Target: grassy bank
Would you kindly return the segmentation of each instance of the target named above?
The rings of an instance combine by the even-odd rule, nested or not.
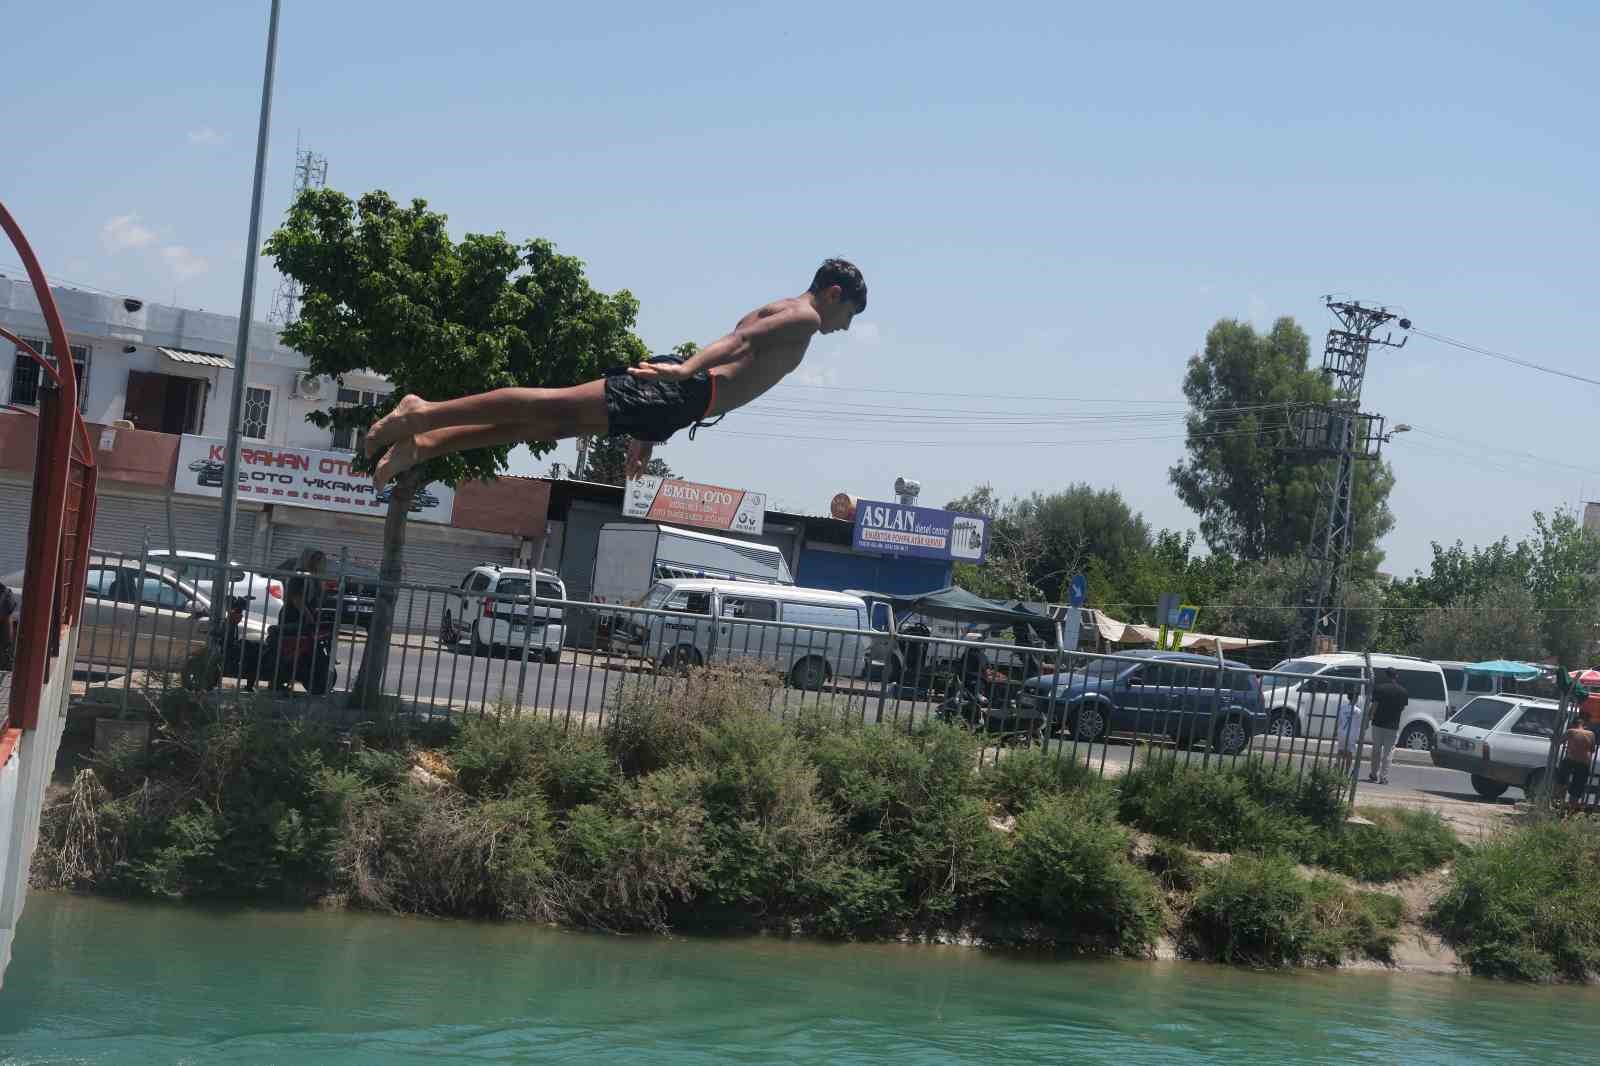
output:
[[[1157,759],[1112,783],[1052,751],[1017,750],[979,770],[976,740],[955,727],[872,728],[822,712],[778,720],[767,714],[769,678],[734,670],[624,693],[600,734],[565,730],[559,722],[492,718],[432,729],[364,728],[352,734],[245,714],[214,721],[172,695],[150,753],[102,752],[78,775],[69,798],[47,809],[34,871],[38,884],[141,896],[327,902],[406,913],[530,920],[603,930],[774,930],[839,938],[958,937],[1086,952],[1149,956],[1164,936],[1194,957],[1257,965],[1334,964],[1350,958],[1386,958],[1400,918],[1399,899],[1351,888],[1343,878],[1302,873],[1297,861],[1376,881],[1436,866],[1456,852],[1454,837],[1435,818],[1387,815],[1371,827],[1344,824],[1332,781],[1302,782],[1255,762],[1208,772]]]

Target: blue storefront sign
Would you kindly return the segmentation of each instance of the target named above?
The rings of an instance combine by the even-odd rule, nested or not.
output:
[[[885,502],[862,500],[857,503],[852,543],[857,550],[958,562],[982,563],[986,557],[988,542],[988,520],[982,516]]]

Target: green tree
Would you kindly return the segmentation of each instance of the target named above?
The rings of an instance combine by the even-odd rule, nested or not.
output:
[[[608,295],[592,289],[577,258],[558,254],[551,242],[537,239],[514,245],[504,234],[468,234],[458,242],[449,236],[445,218],[418,199],[403,207],[382,191],[367,192],[358,202],[331,188],[301,192],[264,249],[280,272],[304,287],[299,318],[283,331],[284,342],[308,356],[311,372],[336,378],[363,368],[385,375],[394,386],[393,401],[411,392],[438,401],[506,386],[567,386],[591,379],[607,367],[636,363],[647,351],[633,330],[639,305],[628,291]],[[395,480],[385,523],[382,586],[353,700],[367,706],[379,694],[387,658],[397,585],[402,580],[406,522],[411,502],[420,486],[436,481],[455,486],[468,478],[492,478],[506,467],[509,445],[436,458]],[[362,426],[384,412],[385,407],[317,410],[306,417],[319,426]],[[535,457],[549,452],[554,442],[529,441]]]
[[[617,485],[625,484],[624,471],[629,438],[625,436],[594,438],[589,444],[581,473],[582,478],[587,481]],[[665,461],[659,458],[652,458],[645,467],[645,474],[667,478],[675,476]]]
[[[1315,464],[1290,461],[1281,450],[1290,412],[1298,405],[1326,402],[1331,394],[1328,384],[1310,367],[1308,335],[1287,316],[1263,336],[1248,324],[1224,318],[1207,333],[1204,351],[1190,358],[1183,388],[1190,405],[1186,426],[1186,458],[1169,471],[1170,479],[1184,503],[1200,517],[1201,533],[1212,550],[1250,561],[1301,554],[1309,542],[1317,515],[1318,485],[1325,472]],[[1353,571],[1375,570],[1380,557],[1375,546],[1394,524],[1387,500],[1393,485],[1393,472],[1382,462],[1358,464],[1354,490]]]
[[[1473,662],[1491,659],[1536,660],[1542,651],[1541,616],[1531,592],[1522,584],[1512,579],[1457,598],[1442,609],[1425,611],[1417,644],[1410,650],[1427,658]]]
[[[1534,536],[1522,545],[1531,556],[1528,587],[1542,615],[1542,635],[1546,654],[1568,668],[1585,665],[1594,647],[1596,622],[1600,615],[1600,534],[1585,528],[1576,512],[1562,507],[1548,517],[1540,512],[1534,512]]]

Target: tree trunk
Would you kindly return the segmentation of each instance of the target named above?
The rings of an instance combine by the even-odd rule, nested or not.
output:
[[[396,478],[385,520],[383,551],[378,588],[365,651],[358,676],[350,691],[351,707],[373,710],[379,707],[390,649],[390,642],[399,586],[403,578],[403,556],[408,516],[417,488],[415,472],[409,471]]]

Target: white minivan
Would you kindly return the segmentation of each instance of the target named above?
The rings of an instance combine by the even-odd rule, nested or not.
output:
[[[859,678],[865,670],[872,638],[862,633],[870,628],[869,608],[861,597],[835,591],[751,582],[685,578],[657,581],[645,596],[643,607],[679,614],[634,615],[629,626],[629,643],[641,645],[643,653],[667,667],[747,660],[776,665],[796,688],[819,689],[834,678]],[[803,626],[856,631],[833,632]]]
[[[1331,653],[1282,661],[1261,679],[1270,732],[1283,737],[1304,736],[1323,738],[1332,736],[1336,720],[1336,701],[1329,698],[1329,691],[1362,679],[1365,657],[1357,653]],[[1410,698],[1401,718],[1398,745],[1416,750],[1432,750],[1439,725],[1450,715],[1444,670],[1434,662],[1409,656],[1373,654],[1370,659],[1377,682],[1382,680],[1387,669],[1395,669],[1398,680]]]

